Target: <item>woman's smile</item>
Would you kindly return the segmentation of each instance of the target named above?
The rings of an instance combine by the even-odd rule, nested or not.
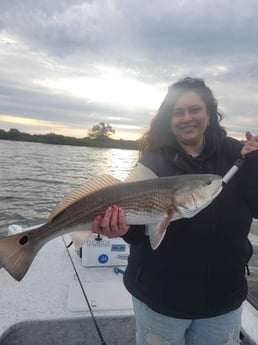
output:
[[[183,125],[185,126],[180,126],[178,127],[186,132],[192,132],[195,128],[196,130],[197,125]]]

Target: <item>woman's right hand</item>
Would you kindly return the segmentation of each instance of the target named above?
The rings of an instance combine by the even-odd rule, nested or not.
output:
[[[108,207],[103,218],[100,215],[96,217],[92,224],[92,231],[95,233],[103,235],[109,238],[114,238],[119,237],[125,235],[128,231],[130,227],[130,226],[126,224],[124,210],[117,205],[113,205],[113,206]]]
[[[247,131],[246,134],[246,138],[247,140],[244,145],[242,149],[241,154],[244,156],[249,153],[258,150],[258,135],[253,136],[250,132],[251,131]]]

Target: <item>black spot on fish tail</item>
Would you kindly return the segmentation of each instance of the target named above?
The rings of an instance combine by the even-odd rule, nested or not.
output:
[[[29,241],[29,237],[26,235],[22,237],[19,241],[20,244],[23,245],[27,244]]]
[[[17,280],[21,280],[26,273],[30,266],[38,251],[43,243],[31,243],[30,235],[27,233],[22,234],[18,234],[6,237],[0,240],[0,266],[2,266]]]

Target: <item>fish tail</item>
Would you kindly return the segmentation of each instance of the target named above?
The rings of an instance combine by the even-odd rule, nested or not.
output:
[[[19,281],[23,278],[30,266],[37,253],[42,245],[31,243],[30,239],[29,232],[24,232],[18,234],[6,237],[0,240],[0,265],[7,270],[10,275],[14,278]]]

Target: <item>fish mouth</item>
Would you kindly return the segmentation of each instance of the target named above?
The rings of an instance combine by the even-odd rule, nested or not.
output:
[[[219,188],[218,187],[218,191],[217,189],[213,194],[214,197],[218,196],[222,190],[223,189],[222,184],[221,184]]]

